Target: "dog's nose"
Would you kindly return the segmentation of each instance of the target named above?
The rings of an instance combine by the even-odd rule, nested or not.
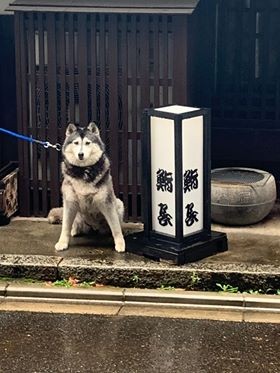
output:
[[[78,156],[80,160],[83,160],[84,156],[84,153],[78,153]]]

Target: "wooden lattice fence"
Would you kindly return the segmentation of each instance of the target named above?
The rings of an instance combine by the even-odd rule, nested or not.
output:
[[[21,12],[15,12],[17,78],[17,103],[18,127],[21,132],[54,143],[63,141],[65,128],[68,121],[85,125],[91,120],[95,120],[100,128],[112,162],[113,177],[117,194],[123,199],[126,207],[126,218],[138,221],[141,217],[141,114],[144,108],[175,103],[186,104],[187,98],[187,37],[188,19],[186,15],[149,15]],[[59,187],[60,183],[59,154],[55,151],[42,149],[25,143],[19,143],[20,177],[20,215],[46,216],[50,207],[57,206],[61,203]]]

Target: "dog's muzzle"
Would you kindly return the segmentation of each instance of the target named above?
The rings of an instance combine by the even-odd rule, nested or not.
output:
[[[83,160],[84,156],[84,153],[80,153],[78,154],[79,160]]]

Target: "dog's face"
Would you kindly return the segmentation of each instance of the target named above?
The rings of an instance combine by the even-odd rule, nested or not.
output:
[[[102,155],[104,151],[104,145],[100,137],[98,128],[95,123],[91,122],[86,128],[78,127],[74,124],[69,124],[66,130],[66,138],[63,147],[62,151],[65,158],[70,164],[82,167],[89,166],[95,164],[99,160]]]

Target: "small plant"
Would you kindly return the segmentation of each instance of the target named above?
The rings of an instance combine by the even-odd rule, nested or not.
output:
[[[264,292],[260,289],[258,290],[249,289],[251,290],[245,291],[244,290],[243,294],[260,294]]]
[[[97,285],[95,281],[87,281],[79,282],[79,280],[73,277],[69,277],[69,279],[65,279],[57,280],[53,282],[47,283],[48,285],[55,286],[59,286],[68,288],[73,287],[82,287],[86,288],[98,286]]]
[[[94,287],[96,286],[96,282],[94,281],[84,281],[78,284],[80,285],[78,286],[86,288]]]
[[[71,285],[70,282],[66,279],[61,279],[63,280],[58,280],[54,281],[52,285],[55,286],[59,286],[68,288],[72,286]]]
[[[277,289],[277,290],[276,294],[279,295],[280,295],[280,289]]]
[[[54,282],[53,283],[54,286],[60,286],[68,288],[70,287],[74,287],[78,286],[79,282],[79,280],[73,277],[69,277],[68,281],[67,279],[57,280]]]
[[[190,276],[191,280],[191,284],[192,286],[196,285],[200,283],[201,279],[196,272],[192,272],[192,275]]]
[[[172,290],[175,290],[175,287],[173,286],[166,285],[162,284],[160,288],[162,290],[170,290],[168,291]]]
[[[216,286],[221,290],[219,291],[233,293],[238,293],[238,287],[234,287],[228,284],[222,284],[216,283]]]
[[[131,279],[134,284],[137,285],[140,281],[140,277],[136,274],[134,274]]]

